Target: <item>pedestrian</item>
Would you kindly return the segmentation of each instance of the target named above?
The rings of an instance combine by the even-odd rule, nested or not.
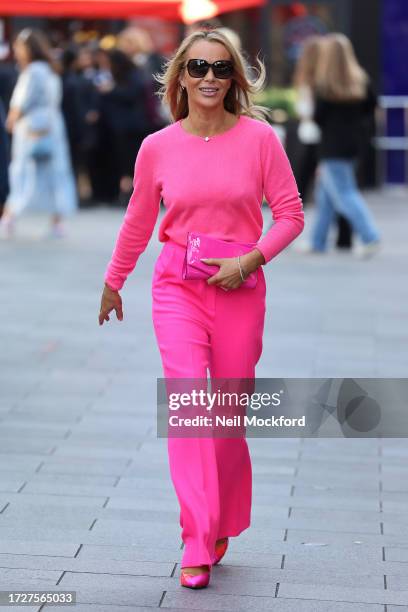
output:
[[[0,100],[2,101],[6,114],[6,116],[9,108],[10,99],[18,77],[18,71],[11,57],[12,50],[8,51],[8,44],[7,46],[7,51],[2,53],[0,52]]]
[[[318,146],[321,136],[320,128],[313,119],[314,109],[315,85],[316,71],[321,45],[322,36],[316,35],[308,38],[303,46],[301,54],[296,64],[293,81],[296,92],[296,100],[295,107],[299,120],[297,135],[301,146],[299,158],[295,170],[295,174],[299,190],[305,206],[310,188],[313,181],[318,161]]]
[[[55,68],[47,41],[41,32],[27,27],[19,33],[12,47],[20,69],[20,73],[12,95],[6,126],[12,137],[10,172],[10,190],[0,223],[2,237],[10,238],[14,234],[16,217],[25,211],[44,211],[51,214],[50,237],[62,237],[67,232],[63,219],[77,210],[77,193],[71,166],[65,126],[61,111],[62,88],[61,79]]]
[[[80,154],[81,148],[81,143],[85,127],[82,110],[82,98],[81,77],[76,70],[77,54],[76,46],[70,45],[62,51],[61,57],[63,94],[61,108],[65,123],[69,145],[71,164],[76,177],[79,170],[81,158]]]
[[[129,57],[138,68],[144,72],[145,80],[145,96],[148,113],[148,124],[145,135],[153,132],[163,127],[168,124],[169,118],[165,112],[165,107],[159,103],[158,95],[153,95],[159,91],[159,84],[153,77],[153,73],[160,73],[165,62],[165,58],[155,46],[151,33],[145,29],[134,26],[130,26],[119,32],[117,40],[117,48],[122,51]]]
[[[148,134],[150,126],[146,101],[146,78],[142,69],[135,65],[131,59],[123,52],[118,49],[112,49],[106,52],[113,81],[100,87],[102,120],[111,135],[113,149],[109,153],[114,156],[117,167],[118,194],[125,194],[128,199],[132,189],[132,177],[135,158],[144,137]]]
[[[355,171],[356,158],[359,151],[365,117],[371,113],[376,104],[376,99],[367,74],[357,61],[351,42],[345,35],[338,33],[325,35],[325,40],[317,70],[314,119],[322,131],[316,191],[316,217],[311,236],[311,252],[326,252],[329,230],[336,212],[346,217],[361,240],[361,245],[355,250],[355,254],[361,257],[367,257],[377,252],[380,244],[380,233],[357,185]]]
[[[2,100],[0,98],[0,208],[3,209],[3,204],[6,200],[9,188],[8,174],[9,156],[9,146],[7,134],[5,126],[5,114]]]
[[[61,61],[63,68],[62,79],[63,87],[62,110],[65,122],[71,155],[71,163],[77,182],[79,195],[82,205],[96,202],[97,198],[93,198],[92,185],[89,169],[96,155],[97,141],[97,124],[99,117],[99,98],[97,90],[93,83],[92,79],[95,73],[91,70],[83,69],[89,57],[88,50],[69,45],[62,53]]]
[[[307,38],[303,46],[301,54],[296,65],[293,80],[297,95],[295,107],[299,118],[297,134],[300,145],[295,170],[295,176],[300,194],[305,207],[308,200],[308,195],[311,191],[319,159],[319,145],[321,138],[321,131],[314,119],[317,68],[321,55],[323,36],[319,35],[312,35]],[[352,229],[346,218],[337,212],[335,220],[338,225],[338,231],[336,246],[340,248],[350,248],[352,244]]]
[[[169,107],[173,120],[171,124],[144,139],[136,160],[133,192],[105,276],[99,318],[100,325],[109,320],[109,313],[114,309],[118,319],[123,320],[122,300],[119,292],[151,237],[158,216],[161,197],[166,208],[159,229],[159,240],[164,243],[155,265],[152,283],[153,322],[166,381],[176,379],[207,380],[207,366],[212,379],[254,379],[256,364],[261,356],[265,311],[266,282],[263,268],[300,234],[305,223],[302,204],[290,164],[278,137],[268,121],[268,110],[253,104],[253,94],[260,91],[265,79],[265,66],[258,60],[260,72],[256,81],[251,81],[245,59],[229,38],[213,28],[194,32],[185,38],[158,78],[162,84],[161,95]],[[235,537],[250,526],[252,474],[249,451],[245,437],[169,437],[168,448],[171,476],[180,505],[181,536],[184,543],[180,579],[182,586],[197,588],[208,586],[212,565],[218,563],[228,547],[229,537]],[[240,242],[254,245],[241,257],[208,257],[203,260],[209,269],[207,278],[183,281],[182,272],[189,230],[225,246]],[[263,237],[261,209],[264,193],[275,222]],[[257,277],[256,287],[241,286],[250,275]]]
[[[101,100],[102,96],[98,88],[110,85],[113,79],[109,69],[107,51],[101,48],[97,42],[93,42],[80,47],[77,62],[78,70],[82,85],[81,97],[85,122],[82,146],[84,169],[89,178],[88,191],[88,196],[92,204],[111,203],[117,200],[117,181],[110,168],[111,154],[113,143],[107,128],[104,124],[101,117]],[[85,181],[81,181],[83,186]]]

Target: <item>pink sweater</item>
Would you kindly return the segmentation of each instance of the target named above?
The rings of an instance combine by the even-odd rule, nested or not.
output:
[[[104,279],[112,289],[121,289],[128,275],[132,272],[140,255],[145,249],[153,232],[160,208],[161,197],[166,210],[158,230],[159,241],[164,242],[170,239],[185,247],[187,231],[203,232],[224,240],[247,242],[256,242],[267,263],[297,237],[304,228],[304,216],[302,204],[289,161],[278,137],[270,125],[242,114],[238,122],[230,129],[205,141],[202,137],[188,133],[182,126],[180,120],[146,137],[143,141],[136,158],[133,190]],[[263,220],[261,209],[263,194],[270,207],[274,223],[262,239]]]

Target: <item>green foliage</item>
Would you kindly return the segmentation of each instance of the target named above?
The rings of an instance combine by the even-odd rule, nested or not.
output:
[[[296,90],[293,88],[268,87],[263,91],[256,95],[254,99],[255,103],[265,106],[274,111],[272,114],[273,119],[278,123],[282,123],[291,118],[296,118],[295,104],[296,98]]]

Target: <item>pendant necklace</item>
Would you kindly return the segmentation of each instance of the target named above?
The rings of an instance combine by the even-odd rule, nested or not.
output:
[[[200,136],[200,138],[201,138],[206,142],[208,142],[210,140],[210,136],[206,136],[204,137]],[[181,125],[181,122],[180,123]]]

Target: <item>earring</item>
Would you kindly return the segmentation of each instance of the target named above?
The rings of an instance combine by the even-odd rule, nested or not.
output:
[[[180,89],[183,91],[186,89],[185,86],[180,85]]]

